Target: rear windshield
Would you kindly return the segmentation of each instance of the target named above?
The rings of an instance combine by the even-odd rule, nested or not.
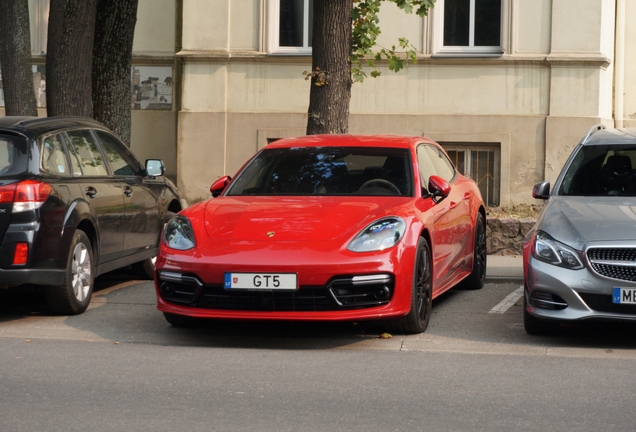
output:
[[[26,144],[23,138],[8,136],[4,135],[0,135],[0,178],[6,178],[25,173],[27,167],[27,163]]]
[[[616,145],[597,145],[593,146],[582,146],[574,157],[565,174],[558,192],[559,195],[578,196],[636,196],[636,146]]]
[[[411,162],[407,149],[392,148],[328,147],[265,149],[255,156],[248,166],[238,175],[227,195],[387,195],[411,196],[413,192]]]

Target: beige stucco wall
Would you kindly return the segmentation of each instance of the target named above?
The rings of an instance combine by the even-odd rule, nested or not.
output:
[[[513,6],[513,23],[512,25],[514,33],[513,42],[513,53],[518,54],[549,54],[551,46],[552,6],[552,0],[518,0]]]
[[[552,4],[552,35],[551,50],[554,54],[558,52],[573,53],[581,53],[588,52],[597,53],[601,52],[601,40],[602,34],[601,27],[607,7],[610,1],[606,0],[554,0]]]
[[[143,163],[146,159],[162,159],[166,167],[166,175],[175,181],[177,177],[177,148],[176,144],[177,140],[176,119],[177,115],[176,111],[158,111],[132,110],[132,116],[131,149]]]
[[[632,25],[632,18],[636,16],[636,1],[628,0],[625,3],[625,18],[626,22],[625,29],[625,53],[624,57],[625,65],[624,110],[624,125],[627,127],[636,127],[636,26]]]
[[[182,2],[183,8],[183,17],[182,50],[200,50],[205,51],[214,50],[229,51],[230,35],[229,27],[230,23],[230,0],[186,0]],[[231,0],[237,3],[245,4],[247,0]]]
[[[232,0],[230,7],[230,28],[229,45],[232,50],[259,51],[261,14],[261,0]]]
[[[166,56],[174,56],[176,39],[176,27],[177,29],[176,17],[177,9],[176,0],[139,0],[133,47],[133,53],[137,56],[143,55],[150,56],[155,55]]]
[[[417,52],[424,52],[424,45],[423,33],[425,21],[416,15],[415,13],[407,14],[392,3],[386,2],[381,5],[379,17],[379,25],[381,33],[377,40],[377,45],[381,47],[390,48],[395,45],[399,49],[399,38],[405,37],[415,48]]]

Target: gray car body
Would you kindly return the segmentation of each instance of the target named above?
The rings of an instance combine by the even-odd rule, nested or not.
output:
[[[587,252],[593,248],[636,249],[636,197],[626,196],[566,196],[558,194],[566,172],[581,146],[616,144],[636,145],[636,129],[607,129],[598,126],[593,128],[577,146],[566,163],[549,196],[534,197],[548,199],[536,223],[524,240],[524,268],[526,312],[535,317],[556,320],[572,320],[589,319],[636,320],[636,307],[620,311],[620,305],[605,311],[597,310],[584,301],[586,294],[597,295],[597,299],[611,300],[613,287],[636,288],[636,282],[604,276],[595,271]],[[545,232],[553,238],[575,250],[584,267],[576,270],[560,267],[537,259],[530,252],[535,234],[539,231]],[[536,292],[556,294],[567,303],[567,307],[559,310],[534,306],[531,297]],[[535,186],[535,190],[547,190],[549,184],[545,182]],[[636,266],[636,262],[620,262],[626,266]]]

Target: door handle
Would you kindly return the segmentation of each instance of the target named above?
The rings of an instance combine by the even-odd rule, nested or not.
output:
[[[452,209],[454,209],[457,205],[457,203],[453,201],[452,200],[449,204],[449,208]]]
[[[467,200],[471,198],[471,192],[466,192],[463,197],[464,200]]]
[[[124,187],[124,193],[127,197],[131,197],[133,193],[133,189],[129,186],[125,186],[127,187]]]
[[[97,191],[94,187],[90,186],[85,189],[85,193],[88,197],[93,198],[97,195]]]

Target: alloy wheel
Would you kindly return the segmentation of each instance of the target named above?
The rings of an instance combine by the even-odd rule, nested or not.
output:
[[[421,321],[425,321],[430,310],[429,306],[431,299],[431,275],[430,256],[428,252],[428,248],[422,248],[418,257],[417,266],[416,289],[417,303],[417,308],[418,316]]]
[[[77,243],[73,252],[71,272],[72,276],[72,285],[74,294],[78,301],[84,301],[89,293],[91,280],[91,267],[90,256],[87,247],[82,243]]]

